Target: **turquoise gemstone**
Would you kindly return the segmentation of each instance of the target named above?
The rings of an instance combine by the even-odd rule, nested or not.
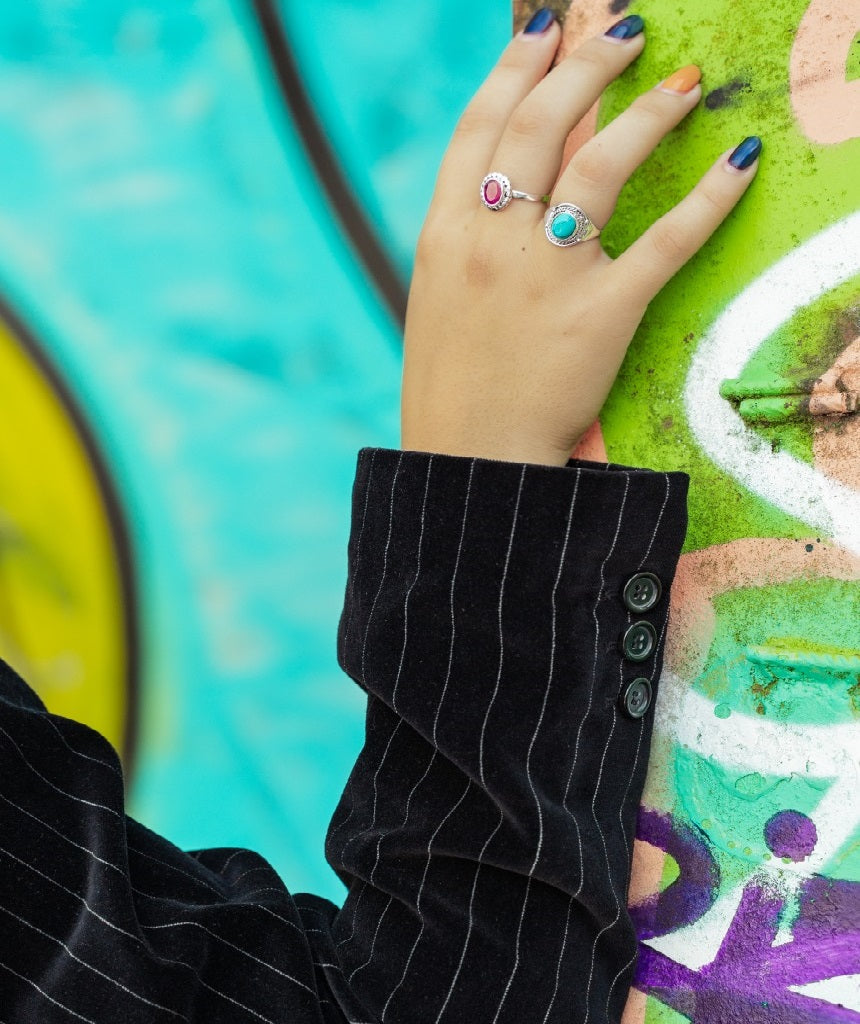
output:
[[[557,215],[553,220],[551,226],[552,234],[557,238],[562,240],[571,237],[577,229],[577,222],[573,215],[568,212],[564,212]]]

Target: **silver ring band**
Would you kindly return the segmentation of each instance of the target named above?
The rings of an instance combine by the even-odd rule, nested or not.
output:
[[[498,211],[505,209],[513,199],[522,199],[532,202],[544,204],[549,201],[549,195],[538,195],[514,189],[508,177],[498,172],[492,172],[483,179],[480,189],[480,198],[483,205],[489,210]]]
[[[520,199],[532,202],[544,204],[548,203],[549,196],[547,195],[540,196],[533,194],[517,190],[512,190],[511,197],[513,199]]]

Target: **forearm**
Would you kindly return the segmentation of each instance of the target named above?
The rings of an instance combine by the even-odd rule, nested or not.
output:
[[[619,1016],[635,954],[635,939],[624,908],[634,821],[647,763],[651,714],[634,720],[624,710],[623,693],[634,677],[657,681],[670,584],[685,530],[685,477],[586,465],[556,468],[376,450],[362,453],[356,485],[347,597],[340,633],[340,663],[369,693],[367,740],[329,834],[328,856],[350,883],[350,895],[333,928],[345,976],[370,1014],[385,1020],[549,1021]],[[625,582],[642,568],[657,575],[665,585],[661,602],[641,616],[628,613],[621,596]],[[659,638],[656,651],[640,664],[623,658],[619,641],[633,620],[651,621]]]

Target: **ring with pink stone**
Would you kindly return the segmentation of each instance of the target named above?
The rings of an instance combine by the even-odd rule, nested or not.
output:
[[[486,208],[493,211],[499,211],[505,209],[513,199],[521,199],[537,203],[546,204],[551,199],[549,195],[538,195],[514,189],[508,177],[498,172],[491,172],[482,181],[480,191],[481,201]]]

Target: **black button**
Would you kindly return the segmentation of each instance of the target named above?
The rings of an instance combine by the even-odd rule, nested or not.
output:
[[[632,624],[624,635],[622,642],[622,650],[625,658],[631,661],[638,662],[646,660],[653,652],[657,640],[655,628],[648,622],[643,621]]]
[[[650,681],[646,678],[642,677],[633,680],[626,688],[621,698],[621,706],[624,713],[632,719],[642,718],[648,710],[652,701],[652,687]]]
[[[628,610],[639,613],[646,612],[655,606],[661,597],[662,591],[661,583],[658,577],[650,573],[639,573],[630,578],[623,590],[623,601]]]

